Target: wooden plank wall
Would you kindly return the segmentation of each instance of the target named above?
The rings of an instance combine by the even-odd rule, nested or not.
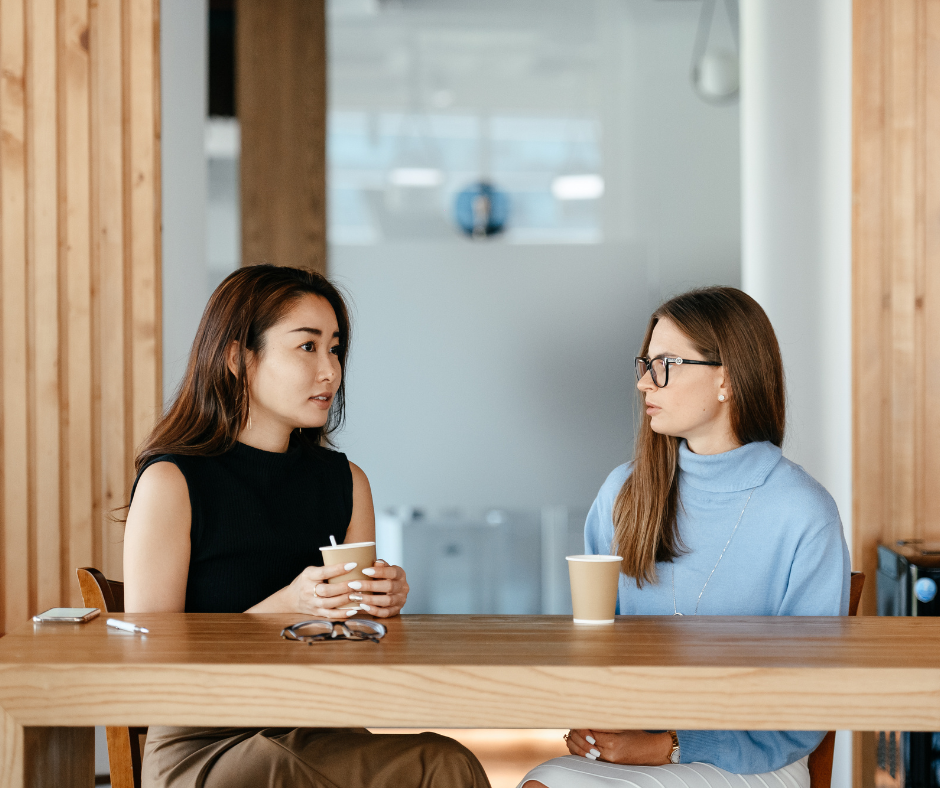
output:
[[[236,0],[236,107],[241,133],[240,171],[242,255],[243,265],[263,262],[311,268],[325,274],[327,257],[326,224],[326,81],[327,65],[325,0]]]
[[[160,406],[160,257],[158,0],[0,0],[0,369],[0,553],[2,557],[0,633],[43,608],[80,602],[74,568],[93,564],[112,577],[122,577],[122,527],[108,520],[108,511],[127,502],[135,446],[144,439]]]
[[[940,41],[940,0],[854,0],[853,11],[853,484],[853,565],[867,574],[861,613],[875,614],[877,544],[915,538],[940,541],[940,351]],[[875,742],[872,733],[855,736],[855,786],[874,786]]]
[[[854,561],[868,576],[863,603],[865,613],[875,613],[876,544],[911,538],[940,539],[940,501],[935,488],[940,477],[940,269],[937,264],[940,251],[940,0],[854,0],[853,147],[853,261]]]

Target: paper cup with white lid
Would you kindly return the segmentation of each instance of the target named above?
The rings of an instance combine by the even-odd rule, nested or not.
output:
[[[373,566],[376,560],[376,547],[375,542],[360,542],[354,543],[325,546],[320,548],[324,566],[339,564],[356,563],[356,567],[345,574],[327,580],[328,584],[336,584],[374,579],[363,574],[362,570]],[[339,607],[339,609],[359,609],[359,602],[351,602]]]
[[[573,619],[575,624],[610,624],[614,622],[622,557],[609,555],[574,555],[565,557],[568,563],[573,610]]]

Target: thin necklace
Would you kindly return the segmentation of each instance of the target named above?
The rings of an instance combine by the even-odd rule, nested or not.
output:
[[[697,614],[700,601],[707,585],[718,566],[731,542],[750,500],[754,490],[752,489],[739,516],[734,528],[719,557],[704,584],[698,596],[693,615]],[[675,581],[675,564],[673,561],[672,568],[672,586],[674,601],[674,616],[680,616],[685,615],[677,611]]]

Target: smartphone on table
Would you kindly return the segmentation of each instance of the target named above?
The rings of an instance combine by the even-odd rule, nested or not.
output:
[[[100,614],[99,608],[52,608],[32,617],[33,621],[38,623],[57,622],[80,623],[86,622],[92,620]]]

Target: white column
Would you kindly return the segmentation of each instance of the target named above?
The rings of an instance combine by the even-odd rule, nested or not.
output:
[[[160,34],[161,38],[162,192],[163,377],[165,402],[169,399],[183,375],[188,354],[207,299],[206,226],[206,198],[207,172],[205,152],[205,130],[207,111],[207,42],[208,0],[161,0]]]
[[[787,376],[788,418],[785,454],[821,482],[836,499],[848,541],[851,536],[851,0],[741,0],[742,83],[742,287],[765,307],[781,343]],[[851,788],[851,741],[847,735],[838,735],[832,788]]]

